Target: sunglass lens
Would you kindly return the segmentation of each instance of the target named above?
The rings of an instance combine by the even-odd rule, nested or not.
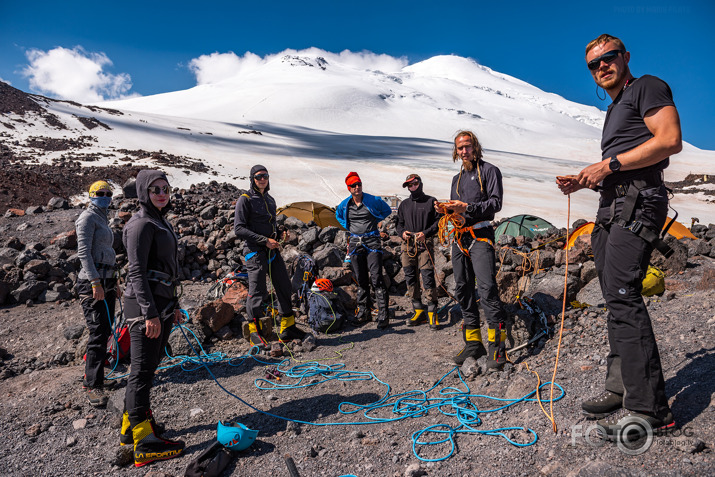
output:
[[[259,174],[254,176],[256,180],[264,180],[269,179],[269,174]]]
[[[592,60],[588,63],[588,67],[590,70],[594,70],[598,69],[602,61],[607,63],[611,63],[618,55],[620,51],[610,51],[599,57]]]

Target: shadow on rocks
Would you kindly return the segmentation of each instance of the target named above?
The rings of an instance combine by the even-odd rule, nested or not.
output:
[[[272,436],[280,432],[298,435],[307,424],[295,423],[286,419],[293,419],[308,422],[314,422],[318,419],[322,422],[352,422],[364,420],[359,418],[361,414],[357,418],[350,418],[339,413],[339,407],[341,403],[346,403],[343,407],[344,411],[355,411],[356,407],[347,405],[348,402],[359,406],[370,404],[379,400],[380,396],[374,393],[361,393],[355,395],[325,394],[303,399],[297,399],[272,408],[267,412],[285,419],[273,418],[262,413],[255,412],[247,415],[239,416],[234,420],[242,423],[252,429],[259,430],[259,436]]]
[[[682,428],[710,406],[712,396],[715,391],[715,380],[711,379],[715,371],[715,347],[708,349],[703,348],[692,353],[687,353],[685,358],[691,361],[687,365],[678,371],[676,375],[666,381],[666,390],[668,395],[675,396],[671,408],[677,424]]]

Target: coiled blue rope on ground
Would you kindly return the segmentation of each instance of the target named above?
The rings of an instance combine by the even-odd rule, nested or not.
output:
[[[283,360],[276,366],[283,376],[295,379],[295,383],[285,384],[262,378],[253,381],[258,389],[291,390],[311,387],[335,380],[346,382],[374,380],[387,388],[384,394],[379,400],[369,404],[342,402],[338,407],[340,414],[349,415],[361,412],[366,420],[354,421],[317,423],[284,417],[256,408],[224,387],[217,379],[208,365],[251,358],[264,364],[270,364],[250,354],[230,359],[220,353],[208,355],[199,344],[203,357],[196,349],[185,332],[185,327],[177,325],[196,357],[173,357],[179,361],[183,370],[186,362],[198,366],[190,371],[203,367],[223,391],[258,413],[279,419],[314,426],[359,425],[396,422],[408,418],[417,418],[426,416],[435,409],[443,415],[457,420],[458,425],[440,424],[429,426],[412,434],[412,451],[420,461],[435,462],[445,460],[453,455],[455,448],[455,437],[462,434],[483,435],[501,437],[516,447],[527,447],[537,443],[538,434],[531,428],[515,426],[492,429],[477,429],[483,424],[480,415],[501,411],[522,402],[539,402],[539,398],[534,398],[537,388],[518,399],[508,399],[472,393],[456,365],[426,391],[417,390],[391,395],[391,386],[379,379],[371,372],[346,370],[344,363],[325,365],[315,362],[301,364],[291,367],[289,358]],[[449,443],[451,448],[448,454],[435,458],[420,457],[418,447]],[[530,442],[520,443],[506,435],[507,431],[524,431],[534,436]],[[464,388],[460,389],[452,386],[438,387],[446,378],[455,373]],[[505,404],[489,409],[479,409],[473,399],[485,399]],[[395,417],[378,417],[376,413],[389,409]],[[552,400],[558,402],[565,394],[563,388],[554,382],[561,394]],[[438,434],[437,439],[431,441],[422,439],[425,434]],[[539,389],[552,383],[542,383]],[[540,399],[543,404],[551,399]],[[181,310],[188,317],[188,312]],[[429,397],[434,392],[437,396]]]

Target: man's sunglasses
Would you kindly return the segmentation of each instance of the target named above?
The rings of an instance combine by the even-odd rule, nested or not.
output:
[[[414,180],[407,183],[407,185],[408,189],[410,187],[416,186],[420,184],[420,181],[418,180]]]
[[[109,191],[102,190],[94,192],[94,196],[97,197],[112,197],[113,194],[112,191]]]
[[[263,173],[265,174],[256,174],[254,177],[254,179],[259,180],[268,180],[269,178],[269,174],[267,173]]]
[[[159,195],[160,193],[169,194],[171,190],[170,186],[166,185],[164,186],[149,186],[148,189],[149,192],[154,194],[155,195]]]
[[[587,63],[588,69],[592,71],[596,70],[599,68],[602,61],[609,64],[615,60],[619,54],[624,54],[625,50],[621,49],[617,49],[609,51],[598,57],[592,60]]]
[[[352,188],[355,188],[359,186],[362,186],[362,182],[356,182],[352,184],[348,187]]]

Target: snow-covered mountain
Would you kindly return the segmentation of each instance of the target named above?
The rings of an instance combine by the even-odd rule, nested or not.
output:
[[[186,90],[99,104],[116,112],[64,102],[46,101],[45,107],[72,130],[62,130],[36,123],[31,126],[14,123],[14,129],[0,127],[22,144],[30,136],[86,135],[97,138],[81,150],[85,153],[104,153],[95,164],[111,163],[123,155],[117,149],[159,151],[202,160],[214,173],[184,173],[182,167],[168,169],[175,185],[214,179],[230,181],[245,188],[245,177],[253,164],[264,164],[271,174],[271,192],[280,204],[311,199],[335,206],[347,193],[343,180],[348,171],[357,171],[363,180],[366,193],[406,195],[400,184],[409,173],[416,172],[423,177],[426,193],[447,199],[452,176],[459,171],[451,159],[451,140],[459,129],[472,129],[486,148],[485,159],[501,167],[504,178],[505,193],[502,217],[524,212],[539,215],[559,226],[566,226],[567,203],[554,184],[555,175],[574,173],[600,157],[600,137],[604,113],[593,107],[581,105],[480,65],[470,59],[443,55],[410,65],[402,65],[386,72],[384,65],[341,61],[342,56],[313,49],[301,52],[290,51],[245,66],[229,77]],[[686,145],[683,152],[672,159],[666,180],[679,180],[689,173],[715,173],[715,153]],[[715,208],[696,193],[673,201],[683,217],[697,216],[715,223]],[[596,208],[596,195],[585,190],[573,196],[571,218],[592,218]],[[86,131],[86,118],[91,116],[105,126]],[[45,153],[45,160],[57,159],[61,152]]]

